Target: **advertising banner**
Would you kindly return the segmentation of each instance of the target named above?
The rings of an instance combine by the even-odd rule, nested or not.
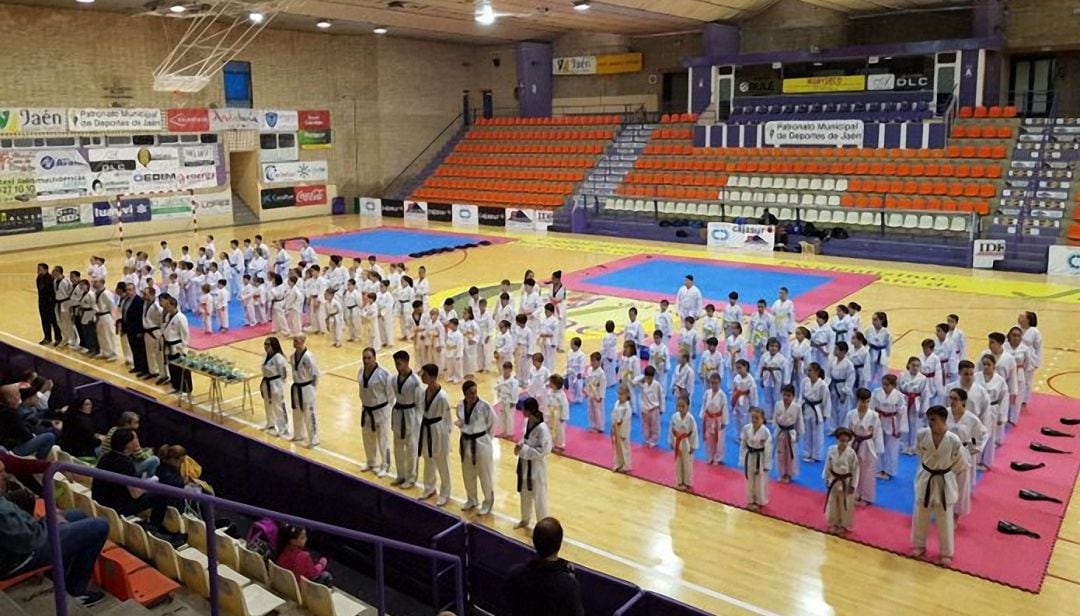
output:
[[[1004,259],[1008,243],[1004,240],[975,240],[973,246],[972,267],[979,269],[992,269],[994,262]]]
[[[0,174],[0,203],[11,201],[23,201],[33,199],[36,195],[36,186],[34,178],[27,175],[12,175]]]
[[[169,132],[182,133],[204,133],[210,131],[210,127],[209,110],[204,108],[192,108],[190,109],[170,109],[166,110],[166,124]]]
[[[1080,247],[1068,246],[1049,246],[1048,274],[1061,275],[1080,276]]]
[[[388,199],[381,199],[381,214],[386,217],[399,219],[404,218],[405,202],[400,200]]]
[[[94,226],[107,226],[113,223],[118,212],[113,208],[113,204],[108,202],[96,202],[92,204],[92,213]]]
[[[56,230],[71,229],[94,226],[94,209],[91,203],[77,205],[68,205],[42,208],[42,221],[44,230]]]
[[[230,215],[232,212],[232,195],[229,189],[221,192],[208,194],[199,194],[193,195],[190,199],[197,212],[201,216],[215,216]]]
[[[313,150],[330,149],[332,140],[331,129],[319,130],[305,130],[299,130],[298,139],[301,149],[308,150]]]
[[[873,74],[867,76],[867,90],[878,91],[898,90],[903,91],[922,90],[931,88],[932,82],[931,78],[925,75],[919,74],[905,74],[899,75],[887,73],[885,74]]]
[[[427,202],[408,201],[404,201],[404,217],[406,221],[417,222],[427,222],[427,210],[428,206]]]
[[[274,209],[286,207],[291,207],[296,205],[296,195],[291,187],[286,188],[279,188],[263,189],[260,194],[261,207],[264,209]]]
[[[299,127],[298,112],[294,110],[262,110],[258,112],[259,122],[259,130],[266,132],[296,132]]]
[[[552,75],[577,75],[610,74],[640,72],[643,67],[643,55],[639,52],[627,52],[629,53],[607,54],[588,56],[558,57],[553,59],[552,70]]]
[[[774,226],[748,224],[744,225],[738,225],[733,223],[709,222],[707,230],[707,246],[712,247],[718,247],[742,250],[759,251],[772,251],[775,245],[775,230]]]
[[[79,109],[73,108],[68,110],[68,129],[72,132],[144,131],[156,131],[162,129],[161,113],[159,109],[141,108],[93,108]]]
[[[188,195],[174,195],[170,196],[152,197],[149,199],[150,203],[151,217],[154,220],[191,219],[193,208],[193,198]]]
[[[0,108],[0,134],[25,134],[67,132],[66,110],[61,108]]]
[[[359,198],[359,214],[363,217],[381,217],[383,205],[381,199],[371,198]]]
[[[862,147],[864,135],[864,122],[860,120],[842,120],[796,121],[766,121],[764,132],[764,140],[766,145],[783,146],[791,145],[806,146],[818,145],[833,146],[843,145]]]
[[[324,161],[298,161],[294,162],[279,162],[262,164],[262,183],[270,184],[316,182],[326,182],[328,178],[328,163]]]
[[[209,126],[211,131],[215,132],[227,130],[258,130],[260,126],[260,117],[257,111],[250,109],[239,109],[230,108],[226,109],[209,109]]]
[[[139,198],[135,199],[124,199],[119,202],[119,213],[120,221],[125,223],[146,222],[151,220],[151,200],[148,198]]]
[[[91,194],[90,165],[79,150],[73,149],[64,150],[44,150],[35,152],[34,178],[37,200],[55,200],[83,196]]]
[[[451,204],[439,203],[428,203],[427,220],[431,222],[452,222],[452,208]]]
[[[782,90],[784,94],[796,94],[840,92],[862,91],[866,89],[866,75],[849,75],[847,76],[830,76],[783,79]]]
[[[507,230],[530,230],[535,230],[536,210],[532,209],[516,208],[508,208],[505,212],[505,222]]]
[[[298,113],[299,117],[298,122],[300,130],[325,130],[331,128],[331,118],[329,110],[300,110]]]
[[[499,227],[501,228],[506,226],[507,216],[507,211],[505,208],[487,207],[480,206],[478,214],[479,224],[483,226]]]
[[[326,185],[315,185],[313,186],[299,186],[293,187],[296,205],[303,206],[324,205],[328,203],[328,193]]]
[[[535,212],[534,228],[538,231],[545,231],[549,228],[553,221],[553,210],[547,209],[537,209]]]
[[[474,205],[466,205],[454,204],[452,207],[452,222],[454,226],[471,227],[477,227],[479,224],[479,214],[478,207]]]
[[[41,207],[24,207],[26,208],[0,209],[0,235],[13,235],[43,231],[42,212]]]

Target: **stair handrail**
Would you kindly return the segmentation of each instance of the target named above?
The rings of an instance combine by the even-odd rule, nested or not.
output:
[[[47,530],[51,544],[54,585],[55,615],[68,616],[68,605],[64,577],[64,562],[61,548],[57,507],[55,493],[55,473],[82,475],[92,479],[115,483],[174,498],[198,502],[208,529],[215,529],[215,506],[259,518],[267,517],[312,530],[353,540],[374,544],[376,577],[377,613],[382,616],[386,613],[386,586],[384,576],[384,553],[387,548],[450,563],[454,569],[455,608],[458,614],[464,614],[464,564],[459,556],[379,536],[245,504],[206,494],[181,489],[73,463],[52,462],[46,470],[43,479],[43,497],[45,504]],[[211,616],[220,616],[220,606],[217,564],[216,541],[207,541],[206,549],[209,584]]]
[[[463,113],[459,113],[408,163],[398,173],[386,186],[381,192],[383,197],[386,198],[393,194],[393,190],[396,184],[413,166],[418,161],[428,153],[437,142],[438,144],[449,131],[462,121],[463,117]],[[450,138],[446,140],[447,142],[459,135],[465,133],[466,128],[463,124]]]

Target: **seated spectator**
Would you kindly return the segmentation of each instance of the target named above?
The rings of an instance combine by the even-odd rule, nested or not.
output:
[[[62,449],[71,455],[78,458],[96,458],[96,451],[102,443],[95,429],[93,419],[93,403],[91,399],[85,397],[79,403],[75,410],[66,414],[64,425],[60,438],[60,445]]]
[[[19,412],[29,430],[35,434],[51,433],[58,437],[62,427],[62,422],[58,419],[51,418],[51,413],[41,411],[39,407],[39,391],[32,386],[20,387],[20,405]]]
[[[124,428],[137,432],[140,425],[140,419],[138,414],[129,411],[121,414],[118,423],[106,433],[102,440],[102,444],[97,453],[100,458],[110,451],[111,436],[119,429]],[[153,477],[160,462],[159,458],[153,454],[152,450],[148,448],[140,448],[132,457],[139,477]]]
[[[328,560],[324,557],[315,562],[311,553],[306,548],[307,534],[306,529],[292,526],[285,526],[280,533],[281,547],[279,553],[275,561],[278,566],[291,571],[296,575],[323,585],[332,586],[333,582],[332,575],[326,569]]]
[[[572,565],[558,556],[563,538],[563,530],[556,518],[548,517],[538,522],[533,533],[533,542],[537,557],[527,563],[515,566],[511,569],[504,588],[506,602],[514,616],[585,616],[580,587],[576,579]]]
[[[765,208],[759,220],[759,224],[763,225],[774,226],[778,224],[778,220],[776,216],[772,214],[768,208]]]
[[[28,428],[20,412],[20,394],[18,385],[6,385],[0,388],[0,446],[17,455],[24,456],[34,455],[38,459],[46,459],[56,441],[55,434],[49,433],[35,435]]]
[[[95,480],[92,486],[92,499],[100,504],[115,509],[121,516],[137,515],[146,510],[151,510],[148,530],[159,531],[164,520],[167,506],[165,497],[148,493],[138,488],[105,481]],[[133,478],[139,478],[132,456],[141,449],[136,432],[127,428],[121,428],[112,433],[110,451],[98,461],[97,468],[106,471]]]
[[[5,465],[0,460],[0,580],[52,564],[52,550],[45,521],[34,519],[31,513],[9,498]],[[104,593],[89,589],[89,581],[95,564],[108,536],[108,523],[103,519],[89,518],[79,510],[61,512],[59,523],[61,551],[64,558],[65,585],[67,592],[87,608],[104,600]],[[42,466],[36,472],[44,472],[45,463],[36,463]],[[29,506],[32,512],[33,501],[31,497]]]

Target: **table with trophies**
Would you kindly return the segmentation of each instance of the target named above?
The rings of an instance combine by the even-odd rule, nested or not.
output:
[[[169,363],[189,371],[194,375],[206,376],[210,384],[206,402],[212,419],[221,422],[226,417],[224,390],[229,385],[241,385],[240,405],[236,413],[254,414],[254,403],[251,384],[256,375],[237,368],[233,362],[205,353],[192,353],[178,357]],[[190,408],[195,409],[196,399],[192,392],[179,394],[181,404],[186,400]]]

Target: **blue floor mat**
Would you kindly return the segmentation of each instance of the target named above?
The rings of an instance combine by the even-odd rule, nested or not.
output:
[[[337,250],[384,255],[407,255],[411,253],[454,247],[469,243],[475,243],[484,238],[478,236],[431,233],[401,229],[376,229],[311,238],[312,245],[321,252],[331,252]]]

